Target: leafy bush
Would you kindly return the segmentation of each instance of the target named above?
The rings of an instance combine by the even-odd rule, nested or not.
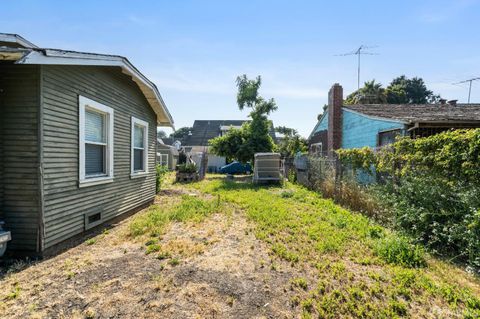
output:
[[[185,163],[187,164],[182,164],[178,165],[178,172],[183,173],[193,173],[197,172],[197,168],[195,164],[191,163]]]
[[[400,265],[406,267],[411,267],[413,268],[425,266],[424,251],[420,246],[412,244],[406,237],[399,236],[395,236],[391,235],[386,237],[378,242],[375,248],[375,252],[384,260],[389,263]]]
[[[168,170],[167,166],[166,166],[158,164],[156,166],[156,192],[158,193],[160,190],[166,174],[167,174]]]
[[[337,154],[342,163],[354,171],[358,169],[369,171],[378,177],[382,177],[382,184],[362,189],[389,213],[389,217],[396,226],[427,246],[432,251],[437,254],[452,257],[452,259],[467,262],[473,266],[480,267],[480,129],[448,131],[428,137],[415,139],[401,138],[388,147],[376,152],[368,148],[339,150]],[[345,198],[344,194],[342,199],[351,206],[360,201],[356,198]],[[355,190],[356,186],[347,186],[348,191]],[[378,207],[371,206],[374,210]]]
[[[468,261],[471,265],[480,266],[480,214],[478,209],[480,205],[480,187],[466,187],[459,185],[454,185],[428,175],[420,176],[412,176],[408,175],[401,180],[394,190],[389,192],[388,188],[384,188],[386,194],[384,198],[395,214],[395,225],[404,230],[437,254],[451,256],[460,260]]]

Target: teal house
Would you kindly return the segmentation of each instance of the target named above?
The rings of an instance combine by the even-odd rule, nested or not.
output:
[[[367,147],[376,148],[392,143],[397,136],[409,136],[413,138],[429,136],[446,130],[458,128],[480,128],[480,104],[458,104],[455,100],[449,101],[442,100],[437,104],[370,104],[344,105],[342,87],[338,84],[334,84],[329,92],[329,101],[327,109],[320,115],[318,121],[309,137],[310,153],[327,156],[332,154],[333,150],[341,148],[352,148]]]

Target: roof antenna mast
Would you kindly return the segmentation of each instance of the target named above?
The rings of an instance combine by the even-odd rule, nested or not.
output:
[[[466,83],[468,82],[469,84],[468,98],[468,102],[466,103],[470,104],[471,91],[472,87],[472,82],[475,81],[480,80],[480,77],[475,77],[466,80],[455,83],[452,84],[456,85]]]
[[[379,47],[377,46],[369,46],[361,45],[359,48],[351,52],[346,53],[337,55],[338,56],[344,56],[357,55],[357,91],[360,87],[360,81],[361,61],[361,55],[378,55],[378,53],[366,52],[363,50]]]

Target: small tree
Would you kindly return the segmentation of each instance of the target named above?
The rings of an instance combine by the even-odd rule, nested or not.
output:
[[[308,148],[307,146],[307,142],[305,138],[301,137],[295,129],[283,126],[279,126],[274,130],[284,136],[278,144],[278,151],[285,157],[292,157],[299,152],[306,152]]]
[[[261,77],[259,76],[254,80],[248,79],[246,75],[237,77],[236,83],[238,88],[237,99],[237,103],[240,111],[247,107],[251,109],[249,116],[252,120],[244,124],[241,129],[231,129],[223,136],[210,140],[211,150],[214,154],[243,162],[252,161],[256,152],[269,152],[273,151],[275,145],[269,133],[271,127],[271,123],[268,119],[268,115],[277,109],[274,99],[266,100],[259,96],[258,91],[261,85]]]

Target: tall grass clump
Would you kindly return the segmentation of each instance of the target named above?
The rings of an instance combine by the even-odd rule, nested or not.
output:
[[[378,241],[375,247],[375,252],[386,262],[406,267],[416,268],[425,266],[426,264],[424,256],[424,250],[418,245],[413,244],[408,238],[396,235],[398,236],[388,236]]]
[[[168,172],[168,167],[164,165],[157,164],[156,167],[156,193],[160,193],[159,192],[163,183]]]

